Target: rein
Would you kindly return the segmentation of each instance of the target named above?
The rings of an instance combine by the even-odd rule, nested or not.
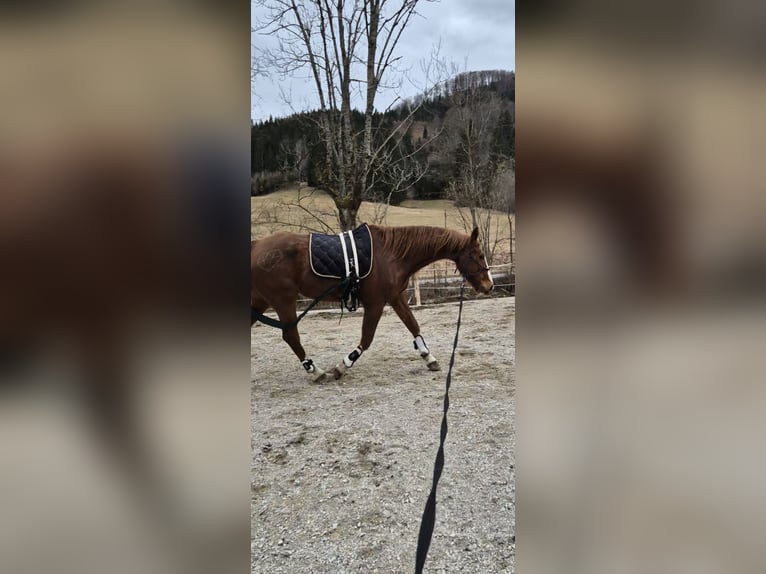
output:
[[[464,297],[465,283],[465,275],[461,284],[459,309],[456,330],[451,357],[447,374],[440,434],[440,441],[434,465],[432,487],[422,516],[416,553],[416,574],[421,574],[425,563],[432,538],[435,523],[436,501],[436,490],[444,465],[444,444],[447,433],[447,414],[449,407],[449,392],[460,328]]]
[[[316,298],[311,303],[295,320],[288,323],[284,323],[266,316],[262,313],[258,312],[251,308],[251,324],[257,321],[275,328],[286,330],[296,326],[303,317],[324,298],[337,290],[343,289],[345,291],[352,283],[355,279],[355,276],[351,275],[342,280],[339,284],[333,286],[321,294]]]

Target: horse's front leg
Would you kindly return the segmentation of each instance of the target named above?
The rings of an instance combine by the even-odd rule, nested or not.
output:
[[[363,352],[369,348],[373,340],[376,329],[383,311],[384,304],[380,304],[372,307],[365,307],[363,320],[361,341],[359,346],[349,353],[346,357],[333,368],[332,373],[336,380],[342,377],[348,369],[352,367],[359,358]]]
[[[434,371],[441,370],[438,361],[431,354],[421,334],[419,325],[407,303],[404,292],[402,292],[397,298],[390,302],[392,307],[405,325],[414,337],[414,347],[426,363],[429,370]]]

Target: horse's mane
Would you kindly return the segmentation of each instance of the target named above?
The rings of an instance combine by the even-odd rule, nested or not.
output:
[[[420,251],[425,244],[435,251],[447,250],[452,251],[460,251],[465,247],[468,239],[465,235],[453,230],[438,227],[424,226],[412,226],[392,227],[376,226],[383,236],[383,247],[397,258],[402,259],[406,258],[410,253]]]

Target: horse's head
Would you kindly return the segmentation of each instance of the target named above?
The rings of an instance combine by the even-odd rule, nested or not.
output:
[[[457,267],[460,272],[477,292],[488,294],[494,287],[494,285],[484,253],[478,240],[478,228],[474,228],[469,240],[464,247],[458,254],[456,261]]]

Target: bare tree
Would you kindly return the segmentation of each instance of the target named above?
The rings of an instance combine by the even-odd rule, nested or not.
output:
[[[396,157],[392,151],[400,144],[415,112],[415,107],[400,121],[386,127],[382,122],[382,115],[376,115],[375,100],[381,88],[392,87],[387,78],[396,72],[399,82],[403,82],[403,72],[399,67],[401,57],[396,55],[396,49],[403,32],[415,14],[418,0],[258,0],[255,5],[264,10],[264,16],[257,26],[257,31],[278,37],[279,44],[276,49],[260,51],[262,61],[285,75],[302,70],[308,71],[319,105],[319,130],[326,149],[322,186],[335,203],[340,229],[347,230],[355,227],[359,208],[375,187],[408,185],[419,173],[412,171],[412,156]],[[363,111],[354,113],[351,98],[357,98],[363,105]]]
[[[498,211],[511,212],[510,194],[516,192],[511,159],[496,157],[492,149],[493,140],[503,106],[496,94],[482,89],[485,79],[478,75],[463,74],[454,77],[451,96],[453,105],[444,121],[444,130],[437,153],[441,156],[442,164],[448,158],[454,161],[454,172],[448,186],[448,194],[458,208],[464,227],[468,230],[478,226],[483,249],[489,262],[493,261],[498,246],[508,240],[505,230],[504,217],[496,217]]]
[[[282,171],[292,173],[295,180],[299,182],[307,180],[307,176],[309,156],[309,150],[304,138],[299,138],[293,141],[286,140],[280,141],[279,150],[279,155]]]
[[[495,178],[492,186],[490,190],[491,196],[491,203],[494,208],[507,214],[515,213],[515,161],[512,159],[508,159],[497,164]]]
[[[262,62],[257,54],[258,53],[253,54],[254,47],[251,43],[250,75],[251,95],[251,109],[255,103],[261,101],[260,95],[255,92],[254,88],[256,79],[259,77],[267,76]],[[255,31],[251,26],[251,36]]]
[[[260,59],[257,52],[254,55],[251,51],[251,57],[250,61],[251,65],[250,73],[251,89],[253,84],[254,80],[260,76],[264,76],[265,72],[262,61]],[[251,35],[255,33],[255,29],[251,27]],[[251,50],[255,47],[251,43]]]

